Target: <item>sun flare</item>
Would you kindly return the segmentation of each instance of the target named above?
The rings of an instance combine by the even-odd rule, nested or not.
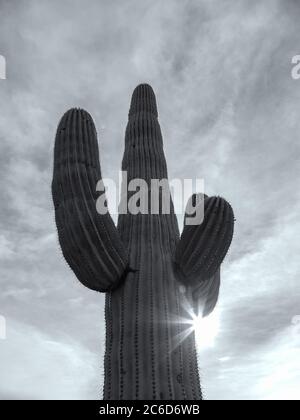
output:
[[[180,334],[178,334],[176,342],[176,346],[182,343],[190,334],[194,333],[195,335],[196,345],[198,350],[203,349],[214,346],[215,340],[219,333],[220,321],[219,311],[217,309],[207,317],[203,318],[202,315],[197,315],[194,310],[189,303],[187,299],[185,299],[183,308],[186,315],[180,319],[182,327]],[[174,316],[173,322],[177,323],[178,319]],[[201,308],[198,308],[198,313],[202,313]]]
[[[197,347],[200,348],[212,347],[218,334],[219,330],[219,317],[217,311],[205,318],[195,316],[192,322],[192,325],[195,332]]]

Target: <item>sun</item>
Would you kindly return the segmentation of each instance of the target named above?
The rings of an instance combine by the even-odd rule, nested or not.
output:
[[[199,316],[195,316],[192,322],[192,327],[195,332],[196,343],[198,349],[202,348],[213,347],[217,336],[219,332],[219,315],[217,311],[207,317],[203,318]]]
[[[200,315],[197,315],[189,303],[185,298],[183,308],[186,315],[179,320],[183,327],[181,333],[177,337],[176,342],[176,346],[180,344],[192,333],[196,334],[195,335],[197,350],[200,350],[214,346],[216,337],[218,336],[220,323],[219,311],[215,310],[212,314],[204,318]],[[178,319],[175,318],[173,322],[178,322]],[[202,313],[200,307],[198,313]]]

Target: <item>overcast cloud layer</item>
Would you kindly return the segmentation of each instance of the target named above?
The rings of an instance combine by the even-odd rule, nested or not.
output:
[[[140,82],[149,82],[156,91],[170,178],[205,178],[206,193],[225,196],[234,208],[237,220],[234,242],[223,269],[221,296],[215,316],[213,339],[199,350],[202,383],[206,399],[300,399],[300,329],[295,316],[300,315],[299,172],[300,82],[291,78],[291,58],[300,52],[299,22],[300,4],[295,0],[236,1],[232,0],[145,0],[109,1],[49,0],[0,0],[0,53],[7,59],[7,80],[0,80],[0,183],[1,193],[0,216],[0,313],[7,321],[7,340],[0,340],[0,398],[83,398],[99,398],[101,393],[104,340],[103,297],[82,287],[63,260],[57,242],[50,191],[54,135],[60,116],[71,106],[85,107],[93,116],[98,128],[103,176],[117,179],[123,151],[124,132],[132,89]]]

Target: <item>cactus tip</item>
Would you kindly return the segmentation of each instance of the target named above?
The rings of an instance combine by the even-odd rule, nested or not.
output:
[[[129,113],[129,117],[140,112],[147,112],[153,114],[156,118],[158,115],[156,102],[156,98],[152,87],[148,84],[144,83],[139,85],[135,88],[132,96],[130,108]]]

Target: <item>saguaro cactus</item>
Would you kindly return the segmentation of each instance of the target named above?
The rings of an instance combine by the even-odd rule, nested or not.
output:
[[[56,137],[52,189],[58,235],[64,257],[82,284],[93,290],[106,293],[105,313],[106,323],[106,340],[104,390],[104,399],[202,399],[196,355],[195,337],[193,331],[183,339],[189,318],[185,304],[196,310],[200,309],[205,317],[213,310],[217,301],[220,283],[220,267],[232,240],[234,218],[231,206],[222,198],[203,196],[205,212],[203,224],[191,226],[185,225],[180,239],[176,217],[172,204],[170,214],[163,214],[160,208],[159,214],[120,214],[117,229],[109,214],[100,215],[96,210],[96,184],[101,178],[96,130],[92,118],[85,110],[71,109],[61,118]],[[125,151],[121,169],[127,172],[127,182],[138,177],[147,181],[168,178],[154,92],[149,85],[139,85],[133,92],[125,138]]]

